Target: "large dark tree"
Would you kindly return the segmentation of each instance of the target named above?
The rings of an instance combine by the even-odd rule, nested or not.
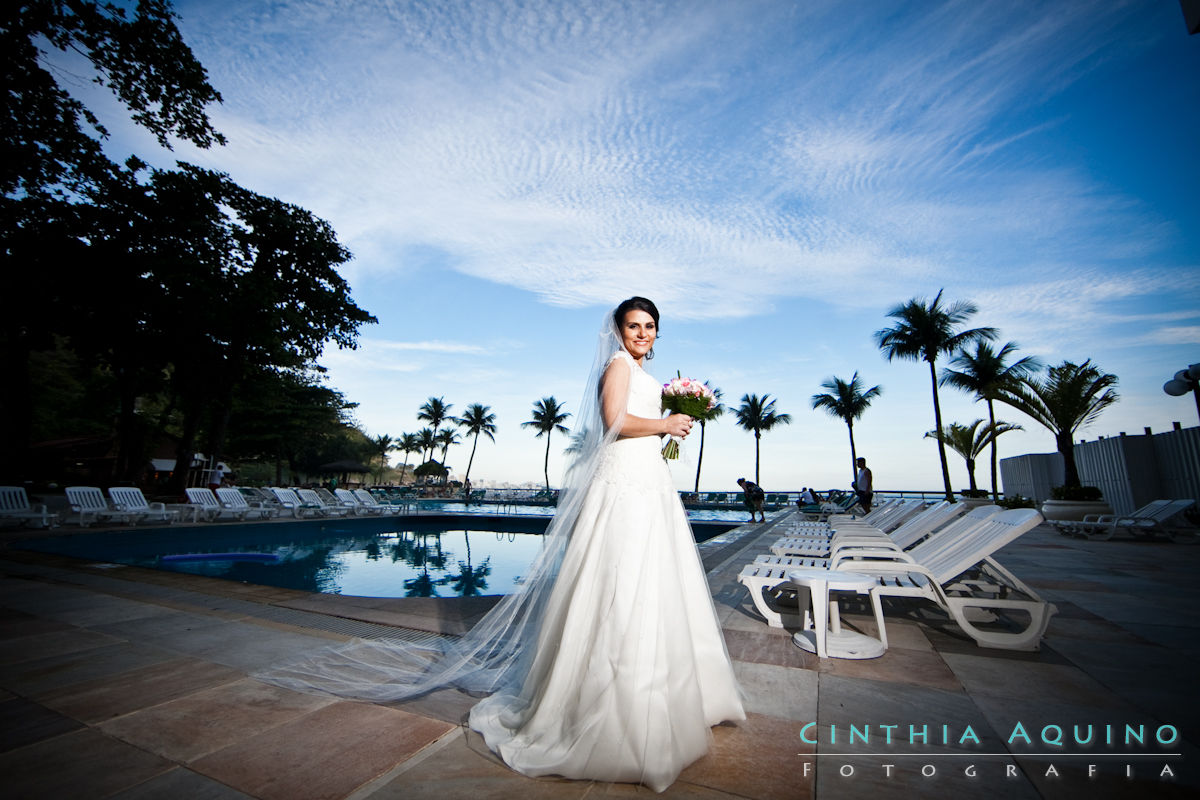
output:
[[[174,136],[204,148],[225,141],[208,120],[206,106],[221,99],[177,29],[170,4],[161,0],[142,1],[129,10],[117,4],[80,0],[34,0],[0,5],[0,63],[3,69],[3,110],[0,114],[0,273],[5,276],[5,291],[0,293],[0,355],[5,366],[4,390],[0,390],[0,462],[15,470],[28,461],[33,403],[29,369],[31,352],[54,347],[59,323],[114,292],[98,295],[83,277],[101,272],[89,247],[102,214],[95,201],[119,170],[104,154],[100,141],[108,134],[93,113],[64,89],[49,64],[68,55],[90,64],[95,82],[113,91],[138,124],[149,130],[166,147]]]

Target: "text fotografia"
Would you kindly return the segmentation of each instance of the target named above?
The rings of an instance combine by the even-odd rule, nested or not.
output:
[[[1180,743],[1178,729],[1172,725],[1153,726],[1125,724],[1045,725],[1040,730],[1034,725],[1032,734],[1023,723],[1017,722],[1006,740],[1007,745],[1045,746],[1065,748],[1071,745],[1114,745],[1126,747],[1153,745],[1168,746]],[[816,722],[809,722],[801,728],[801,741],[807,744],[933,744],[946,745],[983,744],[970,724],[959,730],[949,725],[852,724],[842,727],[835,724],[829,726],[823,742]]]
[[[1115,777],[1175,780],[1178,767],[1166,762],[1182,755],[1158,749],[1181,743],[1179,732],[1174,725],[1108,724],[1085,724],[1029,726],[1019,722],[1012,727],[1000,752],[977,752],[972,749],[983,745],[973,726],[873,724],[818,727],[814,721],[803,725],[800,737],[805,744],[822,746],[819,753],[798,753],[802,758],[855,759],[841,764],[822,763],[842,778],[852,778],[863,772],[891,778],[901,773],[918,774],[926,779],[949,774],[976,780],[984,775],[1014,779],[1035,771],[1051,779],[1061,778],[1064,770],[1096,780],[1102,774]],[[970,747],[967,752],[903,753],[878,751],[881,746],[898,745]],[[1052,763],[1028,764],[987,764],[988,757],[1009,759],[1021,756],[1053,759]],[[802,777],[812,779],[816,770],[815,761],[802,762]],[[873,766],[863,760],[870,756],[880,760]],[[866,745],[865,749],[851,749],[850,745]],[[1101,746],[1110,752],[1097,751]]]

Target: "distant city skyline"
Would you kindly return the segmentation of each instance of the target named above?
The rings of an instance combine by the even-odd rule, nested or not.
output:
[[[575,413],[602,313],[630,294],[650,296],[663,311],[662,337],[648,370],[663,382],[679,372],[720,386],[730,406],[747,393],[769,394],[794,422],[763,435],[762,482],[767,491],[850,484],[847,426],[810,405],[826,378],[859,376],[884,391],[854,428],[858,452],[869,459],[878,489],[940,488],[927,365],[885,361],[873,339],[892,307],[914,297],[972,301],[980,310],[973,320],[1047,363],[1090,360],[1119,377],[1122,399],[1078,439],[1197,425],[1193,399],[1166,396],[1161,385],[1200,356],[1200,167],[1194,150],[1200,115],[1200,36],[1189,37],[1178,4],[1126,2],[905,3],[771,2],[377,2],[180,0],[179,27],[225,99],[211,117],[230,142],[225,148],[161,150],[80,76],[72,85],[111,129],[108,153],[170,167],[176,158],[226,172],[246,187],[302,206],[330,221],[356,258],[343,268],[357,302],[380,320],[363,330],[358,351],[326,351],[329,384],[359,404],[354,416],[371,436],[418,431],[417,409],[430,397],[445,397],[455,415],[480,402],[497,414],[496,443],[480,440],[471,480],[540,484],[545,443],[521,427],[538,399],[552,395]],[[737,477],[754,475],[754,439],[727,415],[708,425],[701,490],[734,491]],[[1055,450],[1051,434],[1002,404],[996,415],[1026,428],[1000,438],[1001,457]],[[988,412],[959,391],[942,388],[943,420],[968,424]],[[681,490],[694,484],[696,444],[671,468]],[[450,467],[461,476],[471,451],[468,440],[450,449]],[[949,453],[954,488],[967,488],[963,459]],[[565,436],[551,449],[551,479],[561,471]]]

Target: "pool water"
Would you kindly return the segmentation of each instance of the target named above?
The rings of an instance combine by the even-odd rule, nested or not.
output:
[[[426,522],[412,519],[358,519],[119,530],[41,538],[16,542],[15,547],[109,563],[117,563],[221,578],[248,583],[322,593],[377,597],[451,597],[511,593],[541,548],[546,519],[463,520],[459,526],[442,520]]]

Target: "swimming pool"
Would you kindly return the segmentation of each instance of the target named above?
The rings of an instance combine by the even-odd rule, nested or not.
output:
[[[241,524],[230,523],[143,529],[132,528],[36,538],[13,543],[14,547],[100,562],[123,564],[220,578],[247,583],[321,593],[374,597],[452,597],[511,593],[542,546],[542,533],[549,521],[548,516],[440,515],[421,517],[333,519]],[[718,531],[701,522],[694,527],[714,536]]]

